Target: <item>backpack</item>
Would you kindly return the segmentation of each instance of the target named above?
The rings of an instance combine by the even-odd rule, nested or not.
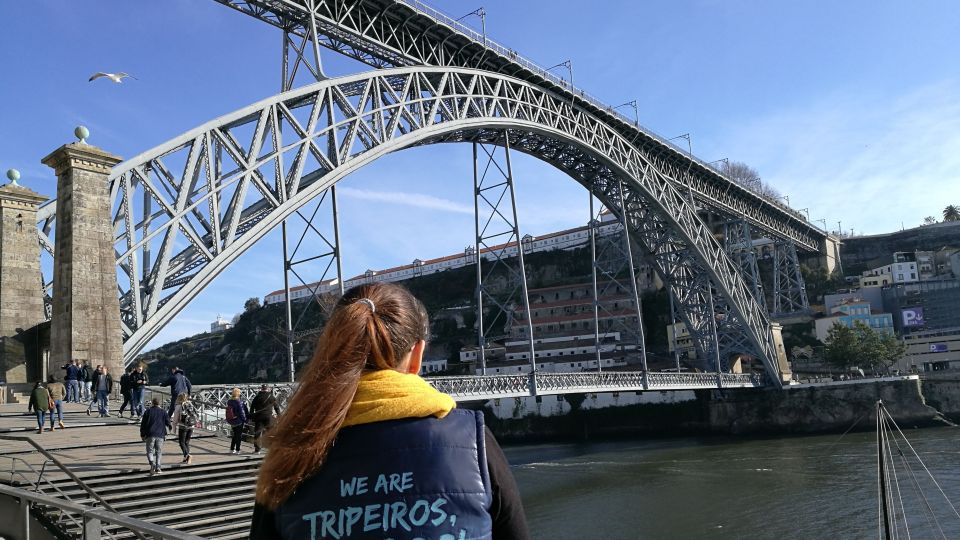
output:
[[[237,420],[237,416],[233,406],[228,403],[226,410],[226,422],[232,425]]]
[[[181,406],[181,411],[180,424],[190,428],[196,427],[199,423],[197,416],[195,407],[188,401]]]

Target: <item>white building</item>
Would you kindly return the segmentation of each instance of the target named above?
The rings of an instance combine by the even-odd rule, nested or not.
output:
[[[211,323],[210,328],[210,333],[219,333],[224,332],[228,330],[233,327],[232,323],[224,319],[218,314],[217,318],[215,322]]]
[[[363,274],[347,279],[344,284],[344,290],[363,284],[381,282],[396,282],[432,273],[468,266],[476,262],[475,247],[467,246],[463,252],[434,259],[427,260],[415,259],[412,263],[382,270],[367,269]],[[559,249],[570,250],[589,244],[590,232],[588,225],[579,228],[569,229],[536,237],[525,235],[522,240],[525,254]],[[338,289],[338,283],[336,279],[291,288],[291,297],[293,301],[306,300],[313,296],[333,292]],[[517,242],[496,245],[482,251],[481,256],[488,261],[495,260],[499,257],[513,257],[517,255]],[[598,236],[605,236],[618,233],[621,229],[620,224],[611,213],[605,213],[601,218],[601,224],[597,229]],[[264,299],[264,305],[283,302],[286,297],[282,289],[267,294]]]

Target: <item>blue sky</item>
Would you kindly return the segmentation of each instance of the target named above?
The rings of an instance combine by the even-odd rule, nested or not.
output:
[[[455,17],[484,6],[488,36],[545,66],[572,59],[575,84],[613,105],[637,99],[641,123],[666,137],[690,133],[695,154],[709,161],[726,157],[751,164],[797,208],[808,208],[812,219],[823,218],[829,228],[871,234],[912,226],[960,200],[960,4],[949,0],[887,1],[607,1],[590,3],[557,0],[435,1],[431,4]],[[208,0],[0,1],[0,122],[0,170],[15,167],[23,173],[22,183],[51,196],[56,179],[39,159],[71,139],[74,126],[84,123],[92,132],[89,143],[129,158],[209,120],[276,93],[279,83],[281,31]],[[346,178],[341,191],[344,264],[347,275],[458,251],[473,242],[470,147],[452,145],[411,149],[384,158]],[[228,317],[241,309],[244,300],[283,286],[278,234],[272,234],[239,259],[162,331],[155,344],[205,329],[218,313]],[[522,230],[536,235],[586,222],[586,192],[563,175],[528,157],[518,157],[515,164]],[[327,74],[342,75],[368,69],[324,50]],[[120,85],[86,79],[98,71],[127,71],[139,78]],[[478,18],[465,20],[479,28]]]

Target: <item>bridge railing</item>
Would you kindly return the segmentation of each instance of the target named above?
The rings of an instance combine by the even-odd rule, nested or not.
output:
[[[10,486],[0,484],[0,497],[11,500],[5,501],[16,508],[15,512],[4,513],[4,518],[0,524],[0,537],[23,538],[38,538],[50,532],[41,530],[33,531],[34,524],[30,509],[34,506],[57,509],[60,514],[76,516],[79,536],[86,540],[107,538],[113,538],[113,534],[105,530],[105,525],[112,525],[116,533],[128,531],[140,538],[152,538],[158,540],[203,540],[200,537],[99,508],[94,508],[66,500]]]
[[[532,60],[523,56],[517,51],[503,45],[433,7],[419,0],[398,0],[421,14],[450,27],[474,40],[543,78],[567,89],[576,96],[628,124],[632,125],[645,134],[710,170],[721,176],[723,172],[718,168],[694,155],[690,151],[679,146],[670,139],[643,125],[637,120],[629,118],[614,107],[559,76]],[[748,185],[737,183],[743,189],[759,197],[809,223],[803,214]]]
[[[570,393],[595,393],[625,391],[703,389],[722,388],[759,388],[769,384],[764,373],[735,374],[622,371],[574,372],[522,374],[475,376],[444,376],[423,378],[436,389],[452,396],[459,401],[531,396],[535,387],[537,396]],[[226,403],[233,388],[239,389],[243,399],[249,404],[262,386],[259,382],[194,386],[191,399],[197,410],[202,428],[225,435],[231,431],[225,420]],[[271,383],[280,410],[284,409],[297,388],[297,383]],[[149,387],[150,395],[159,395],[165,406],[169,403],[169,389],[164,387]]]

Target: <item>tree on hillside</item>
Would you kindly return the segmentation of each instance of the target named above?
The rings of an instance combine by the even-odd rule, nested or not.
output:
[[[244,304],[244,312],[249,312],[260,308],[261,306],[259,297],[251,297],[246,300]]]
[[[923,221],[923,225],[931,225],[937,223],[937,219],[932,216],[926,216]]]
[[[724,161],[720,169],[721,173],[728,178],[741,185],[756,192],[765,197],[772,199],[782,198],[780,192],[770,185],[762,181],[758,171],[745,163],[734,161]]]
[[[758,191],[762,183],[759,172],[745,163],[734,161],[724,161],[720,169],[722,174],[731,180],[750,189]]]
[[[889,371],[890,366],[901,359],[905,353],[906,348],[893,334],[879,333],[861,321],[855,321],[853,328],[837,323],[828,331],[826,342],[825,355],[827,362],[838,368],[846,370],[852,367],[867,369]]]
[[[960,221],[960,209],[955,205],[948,205],[943,211],[943,217],[944,221]]]

